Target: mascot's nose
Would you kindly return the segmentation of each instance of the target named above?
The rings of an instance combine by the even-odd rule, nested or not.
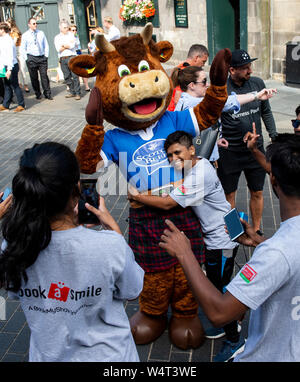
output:
[[[119,92],[120,100],[126,104],[130,104],[138,102],[146,98],[157,97],[162,98],[166,97],[169,92],[170,88],[170,81],[167,75],[163,71],[159,70],[151,70],[140,73],[135,73],[122,78],[119,84]]]

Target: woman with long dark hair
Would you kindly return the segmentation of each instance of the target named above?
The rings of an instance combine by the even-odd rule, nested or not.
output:
[[[79,181],[80,173],[75,154],[67,147],[58,143],[46,142],[25,150],[20,160],[20,165],[12,183],[13,203],[3,219],[2,230],[4,241],[0,258],[0,286],[19,298],[31,331],[29,361],[110,361],[138,361],[139,359],[131,333],[128,319],[124,307],[124,300],[137,298],[142,288],[143,280],[143,271],[136,263],[132,252],[121,234],[120,229],[105,207],[104,201],[101,197],[99,209],[86,205],[89,210],[96,214],[101,224],[110,229],[98,231],[80,226],[77,221],[76,207],[80,194]]]

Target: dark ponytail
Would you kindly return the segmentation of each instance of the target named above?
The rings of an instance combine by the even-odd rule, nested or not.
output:
[[[198,77],[198,73],[204,70],[200,67],[196,66],[188,66],[182,69],[178,68],[178,67],[174,69],[171,75],[171,79],[173,83],[174,87],[179,86],[182,91],[186,93],[188,86],[191,82],[196,82]]]
[[[41,250],[47,247],[51,239],[51,221],[65,212],[71,197],[79,196],[78,182],[80,177],[79,167],[74,153],[66,146],[53,142],[47,142],[42,144],[36,144],[30,149],[25,150],[20,160],[20,167],[12,182],[13,201],[12,206],[3,219],[2,233],[7,245],[0,256],[0,287],[17,292],[20,288],[22,279],[27,282],[26,269],[35,262]]]

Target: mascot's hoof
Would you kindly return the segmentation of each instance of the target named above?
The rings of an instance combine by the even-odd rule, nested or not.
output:
[[[136,344],[140,345],[145,344],[152,342],[161,336],[161,335],[167,326],[167,316],[152,316],[139,311],[131,317],[130,321],[131,331]]]
[[[169,334],[171,342],[177,347],[181,349],[186,350],[192,348],[194,349],[200,347],[204,343],[205,339],[205,334],[200,320],[198,316],[191,318],[181,317],[179,318],[172,316],[170,321],[169,330]]]

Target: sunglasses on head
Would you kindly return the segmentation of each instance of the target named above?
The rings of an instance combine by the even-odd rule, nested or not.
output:
[[[300,120],[296,119],[293,119],[292,121],[291,119],[292,125],[295,129],[299,127],[300,125]]]

